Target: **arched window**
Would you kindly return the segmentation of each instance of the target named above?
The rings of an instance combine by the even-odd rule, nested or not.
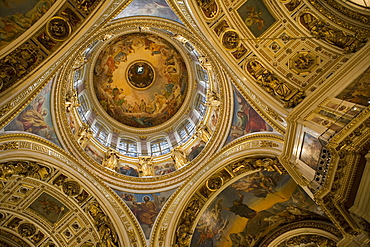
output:
[[[153,156],[157,156],[165,154],[170,152],[170,146],[166,138],[159,138],[161,139],[157,139],[151,142],[150,141],[151,155]]]
[[[196,97],[195,104],[195,108],[201,116],[204,116],[206,109],[206,108],[205,104],[206,100],[205,96],[199,93],[198,93]]]
[[[121,138],[119,142],[118,147],[117,146],[118,151],[124,155],[130,156],[133,157],[137,157],[138,155],[137,144],[135,141],[127,139]]]
[[[87,114],[89,111],[90,110],[86,95],[84,94],[82,94],[78,96],[79,103],[80,105],[77,109],[78,112],[83,122],[87,122]]]
[[[190,122],[187,118],[185,121],[181,123],[181,125],[177,128],[177,132],[180,138],[181,142],[185,142],[193,135],[195,127],[194,123]]]
[[[109,133],[108,129],[104,127],[101,123],[97,121],[92,127],[92,131],[95,133],[95,137],[99,142],[105,146],[108,146],[108,137]]]

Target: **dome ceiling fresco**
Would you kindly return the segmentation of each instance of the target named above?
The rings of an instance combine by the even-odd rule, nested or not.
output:
[[[97,98],[105,111],[116,120],[131,127],[143,128],[156,126],[162,124],[173,116],[180,108],[185,98],[188,84],[188,74],[184,59],[174,46],[164,39],[154,34],[138,33],[130,33],[122,36],[109,43],[99,55],[94,70],[94,87]]]

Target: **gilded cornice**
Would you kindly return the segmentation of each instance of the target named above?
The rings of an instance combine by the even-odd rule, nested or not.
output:
[[[322,230],[328,233],[328,235],[332,233],[335,237],[340,238],[342,237],[340,231],[338,231],[335,227],[335,226],[330,223],[322,221],[309,220],[305,220],[305,221],[296,222],[288,224],[282,227],[271,233],[267,236],[264,239],[260,244],[260,247],[266,247],[275,239],[283,234],[296,229],[300,229],[305,228],[306,233],[309,228],[313,232],[309,232],[312,234],[316,236],[318,235],[318,230]],[[286,237],[285,240],[287,240]]]
[[[334,83],[345,79],[350,83],[352,78],[353,81],[353,75],[348,73],[348,71],[355,71],[356,73],[360,69],[364,69],[363,65],[367,65],[366,60],[370,51],[370,45],[368,44],[362,49],[358,52],[339,69],[333,76],[326,80],[316,89],[314,93],[305,98],[303,102],[295,108],[292,111],[287,117],[287,121],[295,121],[299,119],[299,118],[304,119],[308,117],[318,105],[324,101],[328,97],[333,96],[334,92],[336,95],[340,89],[344,89],[347,85],[344,83],[340,85]]]
[[[368,32],[370,28],[369,23],[370,25],[370,15],[354,11],[344,6],[345,5],[334,0],[324,0],[326,1],[318,0],[309,0],[310,4],[320,12],[324,16],[331,20],[335,23],[347,29],[355,31],[358,28],[355,26],[360,26]],[[340,14],[351,20],[354,25],[348,22],[348,20],[344,19]]]
[[[370,137],[370,108],[366,107],[359,115],[328,141],[327,148],[332,156],[328,171],[323,185],[314,195],[319,204],[321,205],[331,219],[343,234],[349,234],[355,236],[364,231],[362,227],[347,210],[345,204],[353,191],[350,190],[352,189],[361,154],[360,153],[364,146],[367,145]]]
[[[0,240],[0,244],[6,246],[9,240],[13,243],[15,243],[19,246],[24,246],[24,247],[28,246],[32,246],[26,242],[19,237],[9,232],[2,229],[0,229],[0,237],[4,239]]]

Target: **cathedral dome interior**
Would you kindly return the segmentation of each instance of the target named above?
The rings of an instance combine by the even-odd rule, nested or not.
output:
[[[370,1],[318,0],[133,0],[22,0],[16,1],[2,0],[0,8],[0,246],[146,247],[211,247],[268,247],[337,246],[364,247],[370,245],[370,201],[368,195],[370,187]]]

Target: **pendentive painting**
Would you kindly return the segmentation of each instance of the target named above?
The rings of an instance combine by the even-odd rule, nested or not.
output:
[[[7,125],[4,129],[6,131],[18,131],[30,133],[37,135],[46,139],[60,146],[58,139],[54,130],[50,108],[50,95],[52,83],[50,81],[43,89],[20,114]]]
[[[130,193],[114,190],[121,198],[131,210],[137,219],[142,228],[143,231],[147,239],[149,239],[152,228],[159,213],[164,205],[168,199],[173,193],[176,190],[172,190],[158,193],[144,194],[136,194]]]
[[[43,193],[28,207],[33,210],[46,219],[52,223],[57,223],[69,210],[67,207],[58,200],[46,193]]]
[[[102,164],[104,158],[104,154],[97,148],[93,145],[89,143],[88,143],[85,148],[84,150],[88,156],[89,156],[95,161],[100,164]]]
[[[120,163],[118,169],[117,167],[117,172],[124,175],[128,176],[137,177],[139,176],[139,172],[137,168],[132,165],[127,164],[123,163]]]
[[[258,37],[272,25],[276,21],[265,5],[262,0],[249,0],[243,4],[237,11],[241,18],[245,24],[255,37]]]
[[[322,146],[320,142],[317,137],[315,137],[307,133],[304,133],[303,143],[302,144],[302,148],[300,156],[300,160],[315,170],[317,170],[316,169],[318,165]]]
[[[171,118],[180,108],[186,96],[188,85],[188,76],[186,64],[182,56],[173,45],[163,38],[153,34],[141,33],[132,33],[120,37],[109,43],[99,55],[96,62],[94,70],[94,87],[96,95],[103,109],[113,118],[119,122],[131,127],[142,128],[154,127],[163,123]]]
[[[2,0],[0,3],[0,49],[1,49],[14,40],[26,31],[48,11],[51,7],[54,4],[55,0]]]
[[[264,171],[254,173],[246,176],[238,180],[229,186],[220,193],[216,197],[203,213],[197,223],[191,242],[191,247],[230,247],[239,246],[258,247],[263,238],[285,224],[305,220],[328,220],[323,212],[312,200],[294,181],[289,175],[281,175],[276,172],[270,172]]]
[[[232,124],[231,128],[226,144],[232,141],[249,133],[265,131],[273,131],[273,128],[268,124],[266,122],[251,106],[240,93],[236,88],[233,88],[234,94],[234,110]]]
[[[169,6],[165,0],[134,0],[120,13],[119,13],[115,19],[133,16],[153,16],[160,17],[176,21],[181,23],[181,21],[178,17]]]
[[[368,67],[368,69],[362,74],[357,78],[348,86],[337,96],[335,97],[346,101],[347,101],[365,106],[369,106],[370,96],[370,67]]]
[[[153,166],[154,172],[154,174],[158,176],[163,175],[169,174],[170,173],[176,171],[176,170],[175,166],[173,162],[165,162],[163,163],[156,164]]]

